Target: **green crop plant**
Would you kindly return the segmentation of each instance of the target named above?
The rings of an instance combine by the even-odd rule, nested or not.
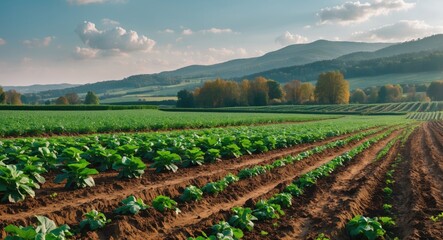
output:
[[[202,187],[202,191],[205,193],[210,194],[217,194],[222,191],[228,186],[228,182],[225,180],[219,180],[221,181],[207,183],[206,185]]]
[[[202,152],[200,148],[194,147],[194,148],[186,150],[183,159],[183,166],[186,167],[194,166],[198,165],[202,165],[204,162],[204,152]]]
[[[164,150],[166,151],[161,150],[163,151],[157,151],[157,157],[154,158],[154,163],[150,166],[156,169],[157,172],[160,172],[164,170],[168,170],[174,172],[175,172],[179,169],[178,168],[177,164],[181,163],[181,158],[178,154],[174,153],[170,153],[172,152]]]
[[[231,216],[229,220],[229,224],[232,226],[237,227],[244,230],[252,231],[254,226],[253,220],[254,221],[259,220],[252,214],[252,210],[249,208],[235,207],[231,209],[231,210],[233,214]]]
[[[386,231],[378,220],[377,218],[372,218],[366,217],[359,215],[357,215],[347,223],[346,228],[351,238],[356,239],[362,239],[375,240],[379,238],[379,237],[383,237],[386,233]]]
[[[235,182],[239,181],[239,177],[236,177],[238,176],[231,174],[233,173],[229,173],[223,178],[223,182],[224,180],[227,184],[231,184]]]
[[[3,196],[1,201],[17,202],[24,200],[26,196],[34,197],[35,195],[33,188],[39,188],[39,185],[36,183],[25,174],[21,171],[17,170],[17,167],[13,165],[7,165],[5,166],[0,166],[0,192]]]
[[[443,219],[443,212],[441,212],[441,213],[435,216],[431,216],[430,218],[433,222],[437,222]]]
[[[67,181],[64,188],[74,188],[74,189],[78,188],[91,187],[95,186],[94,180],[91,176],[99,173],[96,169],[92,169],[87,167],[90,163],[83,159],[75,163],[73,163],[66,165],[66,169],[61,170],[63,173],[56,176],[55,181],[56,183],[60,183],[66,179]]]
[[[183,193],[180,197],[180,200],[184,202],[197,201],[202,199],[203,192],[198,187],[191,185],[187,187],[186,187]]]
[[[204,155],[205,162],[209,162],[210,163],[214,162],[219,159],[221,158],[220,150],[218,149],[210,148],[212,149],[208,149],[205,153],[205,157]]]
[[[152,204],[153,208],[162,213],[163,213],[167,210],[172,210],[177,214],[181,212],[177,207],[177,202],[167,196],[159,195],[152,201]]]
[[[331,239],[327,237],[324,233],[321,233],[315,237],[314,240],[329,240]]]
[[[216,238],[217,239],[226,239],[226,240],[230,239],[235,240],[241,239],[244,235],[242,230],[238,228],[232,227],[229,223],[224,221],[220,221],[219,223],[212,226],[212,233]]]
[[[114,212],[117,214],[129,214],[133,215],[138,214],[139,211],[147,209],[149,207],[146,203],[145,205],[143,201],[141,198],[136,198],[136,197],[132,195],[127,198],[121,201],[121,202],[123,205],[115,210]]]
[[[81,221],[79,225],[80,229],[88,229],[93,231],[97,229],[102,228],[108,223],[112,220],[106,218],[106,217],[103,213],[99,212],[96,210],[92,210],[84,215],[86,218]]]
[[[113,163],[113,169],[119,171],[118,178],[139,178],[144,174],[146,167],[146,165],[142,162],[140,158],[136,157],[124,157],[120,160]]]
[[[30,226],[26,227],[11,225],[5,226],[4,230],[8,235],[4,240],[32,240],[36,239],[41,240],[64,240],[74,235],[70,231],[70,227],[67,225],[62,225],[58,227],[55,222],[43,216],[36,216],[39,223],[36,227]]]
[[[297,185],[293,183],[289,185],[285,188],[285,190],[283,191],[290,193],[292,196],[296,197],[302,195],[304,192],[302,188],[301,188]]]
[[[256,166],[252,168],[247,168],[243,169],[238,173],[238,177],[241,179],[251,178],[252,177],[260,175],[266,173],[266,167],[264,166]]]
[[[267,201],[261,200],[255,205],[255,208],[252,213],[258,220],[260,220],[275,219],[281,217],[279,216],[284,215],[284,213],[281,209],[281,205],[271,203]]]
[[[292,204],[292,195],[288,193],[280,193],[276,194],[271,198],[267,201],[272,204],[277,204],[284,208],[289,208]]]

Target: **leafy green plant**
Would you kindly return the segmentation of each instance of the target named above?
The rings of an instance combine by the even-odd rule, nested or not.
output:
[[[183,193],[180,197],[180,200],[184,202],[197,201],[202,199],[203,192],[202,191],[202,190],[195,186],[191,185],[187,187],[186,187]]]
[[[142,162],[140,158],[136,157],[124,157],[120,159],[122,160],[116,161],[113,165],[113,169],[119,171],[119,173],[117,177],[122,178],[138,178],[142,176],[143,175],[146,168],[146,165]]]
[[[229,220],[229,224],[232,226],[237,227],[244,230],[252,231],[254,226],[253,220],[254,221],[258,220],[253,214],[252,216],[252,211],[250,208],[236,207],[235,207],[230,210],[234,213],[233,214]]]
[[[381,223],[378,222],[377,218],[372,218],[366,217],[359,215],[357,215],[347,223],[346,228],[352,239],[363,239],[374,240],[380,237],[383,237],[386,233],[386,232],[383,228]]]
[[[382,190],[387,196],[391,196],[393,192],[393,190],[391,188],[387,187],[383,188]]]
[[[34,197],[35,195],[33,188],[39,188],[40,186],[31,179],[25,174],[21,171],[17,170],[16,166],[12,165],[7,165],[5,166],[0,166],[0,193],[3,193],[2,201],[16,202],[23,201],[27,195]]]
[[[208,149],[205,153],[205,155],[204,157],[206,162],[210,162],[210,163],[214,162],[220,158],[221,157],[220,150],[218,149],[210,148],[212,149]]]
[[[83,215],[87,218],[81,221],[79,227],[80,225],[80,229],[88,229],[93,231],[97,229],[102,228],[108,223],[112,220],[106,218],[106,216],[102,213],[95,210],[93,210]]]
[[[292,205],[292,195],[288,193],[278,193],[280,194],[275,194],[272,198],[267,201],[272,204],[277,204],[281,206],[281,207],[288,208]]]
[[[177,202],[167,196],[159,195],[152,201],[152,204],[153,208],[162,213],[169,209],[169,210],[173,210],[177,214],[181,212],[177,207]]]
[[[167,170],[175,172],[178,170],[178,166],[175,164],[179,164],[181,161],[181,157],[177,154],[169,152],[171,151],[162,150],[161,151],[157,151],[157,157],[154,158],[154,163],[150,166],[156,169],[157,172],[160,172],[166,169]]]
[[[57,184],[67,179],[65,186],[65,188],[78,188],[91,187],[95,186],[94,180],[91,176],[99,173],[96,169],[87,168],[90,163],[82,158],[81,160],[75,163],[68,164],[65,169],[62,170],[63,173],[56,176],[55,181]]]
[[[247,168],[243,169],[238,173],[238,177],[241,179],[251,178],[252,177],[260,175],[266,173],[266,168],[263,166],[256,166],[252,168]]]
[[[241,156],[242,155],[239,147],[234,143],[227,145],[222,147],[221,152],[221,156],[225,158],[237,158]]]
[[[443,212],[441,212],[441,213],[435,216],[431,216],[430,219],[434,222],[435,222],[439,221],[443,219]]]
[[[136,197],[132,195],[127,198],[121,201],[121,202],[123,205],[115,210],[114,212],[117,214],[131,214],[133,215],[138,214],[139,211],[147,209],[149,206],[145,204],[141,198],[136,198]]]
[[[222,191],[228,186],[228,182],[224,180],[219,180],[221,181],[207,183],[204,187],[203,185],[202,191],[205,193],[212,194],[217,194]]]
[[[223,179],[227,184],[231,184],[235,182],[239,181],[239,177],[236,177],[238,176],[231,174],[233,173],[228,173]]]
[[[244,235],[243,231],[240,229],[233,227],[228,223],[224,221],[220,221],[219,223],[212,226],[212,233],[209,237],[205,232],[201,232],[202,236],[188,238],[188,240],[237,240],[241,239]]]
[[[390,204],[383,204],[383,207],[384,211],[389,212],[391,211],[393,206]]]
[[[298,185],[291,183],[293,184],[288,185],[284,190],[286,192],[290,193],[291,195],[296,197],[302,195],[303,193],[303,189],[301,189]]]
[[[183,160],[183,165],[184,167],[188,167],[198,165],[202,165],[204,162],[204,152],[202,152],[200,148],[194,147],[196,148],[188,149],[185,152],[185,154]]]
[[[314,240],[330,240],[324,233],[320,233],[320,234],[316,236]]]
[[[68,225],[62,225],[58,227],[55,222],[43,216],[36,216],[39,223],[35,228],[32,226],[25,227],[12,225],[9,225],[3,229],[8,235],[4,240],[32,240],[36,239],[41,240],[64,240],[68,237],[72,236],[72,234]]]
[[[281,206],[277,204],[273,204],[268,202],[268,201],[261,200],[256,204],[255,208],[252,213],[259,220],[274,219],[278,218],[282,215],[285,213],[281,210]]]

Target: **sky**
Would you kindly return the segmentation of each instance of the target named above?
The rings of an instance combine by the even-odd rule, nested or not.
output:
[[[322,0],[139,0],[0,0],[0,86],[17,86],[64,83],[81,84],[109,80],[117,80],[136,74],[156,73],[195,64],[207,65],[239,58],[256,57],[291,44],[303,44],[322,39],[337,41],[398,42],[420,38],[443,32],[443,0],[362,0],[358,1]]]

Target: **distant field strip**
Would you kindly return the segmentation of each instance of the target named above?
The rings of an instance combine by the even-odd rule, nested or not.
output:
[[[47,135],[65,135],[78,134],[101,133],[166,130],[177,129],[219,127],[263,124],[320,120],[340,117],[328,115],[305,115],[283,114],[249,113],[209,113],[167,112],[150,109],[137,110],[101,111],[0,111],[0,137],[38,136]]]
[[[408,102],[396,103],[374,104],[359,104],[337,105],[286,105],[247,107],[235,107],[211,109],[164,109],[162,110],[177,111],[194,111],[237,112],[259,112],[263,113],[267,112],[278,113],[307,113],[330,114],[353,114],[372,115],[370,114],[379,115],[388,114],[399,115],[411,112],[434,112],[443,111],[443,102],[439,101],[440,102]]]
[[[407,118],[410,119],[428,121],[432,121],[443,120],[443,112],[439,111],[441,112],[417,112],[408,114]]]

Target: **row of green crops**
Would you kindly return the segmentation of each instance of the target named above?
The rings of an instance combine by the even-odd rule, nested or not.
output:
[[[443,101],[435,101],[433,102],[410,102],[394,103],[372,104],[350,104],[342,105],[344,104],[324,105],[285,105],[263,106],[233,107],[210,109],[163,109],[169,111],[181,111],[185,110],[189,111],[216,112],[259,112],[264,113],[268,112],[277,113],[300,113],[323,114],[360,114],[364,115],[395,114],[405,114],[409,112],[428,112],[443,111]]]
[[[339,156],[317,168],[307,173],[302,175],[285,188],[283,193],[278,193],[267,199],[258,201],[253,209],[242,207],[235,207],[231,209],[232,213],[228,221],[222,221],[212,227],[212,236],[217,237],[214,239],[220,239],[219,236],[224,237],[229,237],[232,239],[240,239],[244,236],[242,231],[253,231],[255,221],[259,221],[278,218],[285,214],[284,209],[288,208],[292,205],[293,197],[297,197],[304,193],[306,189],[316,184],[318,179],[328,176],[337,169],[343,166],[357,155],[363,152],[375,143],[388,136],[395,130],[391,129],[368,140],[349,151]],[[204,233],[203,235],[195,238],[188,238],[191,240],[200,240],[207,239],[208,234]],[[229,231],[218,231],[220,224],[224,226]]]
[[[187,187],[183,192],[179,199],[183,202],[197,201],[202,199],[203,193],[210,194],[216,194],[225,189],[229,185],[242,179],[252,177],[257,175],[245,174],[252,169],[257,169],[261,167],[266,171],[270,171],[274,168],[279,167],[283,167],[287,164],[291,164],[297,161],[300,161],[314,154],[319,153],[327,149],[343,146],[350,142],[360,140],[381,130],[375,129],[354,135],[342,140],[338,140],[327,144],[310,149],[295,156],[289,156],[273,161],[273,163],[263,166],[257,166],[253,168],[245,168],[239,171],[237,176],[229,174],[219,181],[205,184],[201,189],[192,185]],[[57,227],[53,221],[43,217],[37,216],[38,220],[41,224],[50,224],[51,228],[45,232],[42,232],[39,227],[35,228],[31,226],[26,227],[10,225],[3,229],[10,235],[5,239],[13,239],[19,237],[32,236],[32,240],[36,235],[43,235],[47,237],[51,237],[55,236],[59,239],[63,239],[67,236],[72,236],[69,226],[65,225]],[[84,230],[94,230],[104,227],[110,221],[103,213],[93,210],[85,214],[86,218],[82,220],[77,228],[72,232],[77,233]],[[146,210],[149,206],[144,203],[142,199],[130,196],[121,202],[121,206],[114,210],[114,213],[118,215],[133,215],[137,214],[142,210]],[[158,211],[163,212],[170,210],[174,211],[178,214],[180,211],[177,206],[177,202],[166,196],[158,195],[152,202],[152,207]],[[271,202],[283,202],[290,203],[288,194],[281,194],[276,196]],[[221,223],[220,227],[225,228],[229,228],[229,223]],[[236,230],[239,234],[242,230]]]
[[[149,109],[143,109],[141,110],[99,111],[0,111],[0,137],[55,135],[62,135],[100,133],[116,132],[127,131],[147,131],[179,129],[217,127],[271,123],[292,122],[319,120],[338,117],[333,116],[281,114],[221,113],[199,113],[177,112],[167,112]]]
[[[118,178],[136,178],[141,176],[147,168],[145,163],[149,162],[151,167],[159,171],[176,171],[180,167],[189,167],[215,161],[217,159],[226,159],[238,157],[242,155],[264,152],[274,149],[288,147],[303,143],[310,143],[330,137],[364,129],[383,124],[382,122],[369,122],[361,120],[352,119],[352,124],[346,121],[332,120],[322,122],[290,125],[286,124],[262,127],[218,129],[161,133],[155,133],[124,135],[106,135],[76,138],[22,139],[7,140],[0,143],[0,191],[3,195],[3,201],[9,201],[14,202],[23,200],[26,195],[34,196],[33,190],[45,182],[44,173],[55,170],[63,172],[56,177],[55,182],[62,182],[66,180],[66,188],[94,187],[94,181],[91,176],[98,173],[97,169],[101,171],[112,169],[119,171]]]
[[[410,119],[426,121],[436,121],[443,120],[443,112],[415,112],[417,113],[412,113],[408,114],[407,118]]]

